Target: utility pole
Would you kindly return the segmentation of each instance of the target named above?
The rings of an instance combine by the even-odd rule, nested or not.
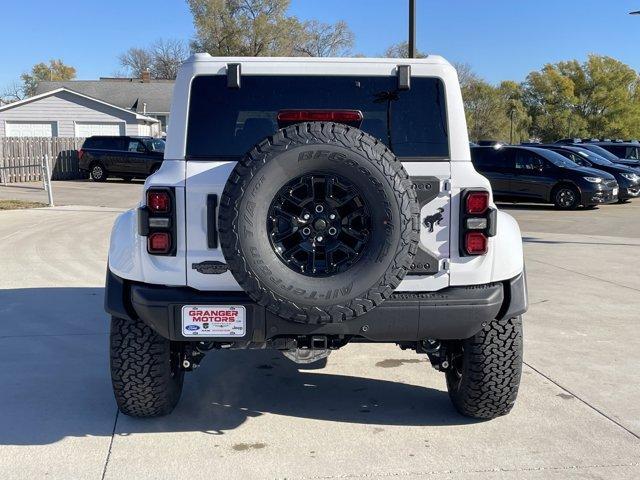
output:
[[[409,27],[408,50],[408,58],[416,58],[416,0],[409,0]]]
[[[510,111],[510,144],[513,145],[514,129],[514,114],[515,108],[512,104]]]

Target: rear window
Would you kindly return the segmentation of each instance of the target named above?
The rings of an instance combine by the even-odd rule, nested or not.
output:
[[[627,148],[624,146],[619,146],[607,145],[602,147],[604,148],[612,153],[618,157],[623,159],[626,158],[627,154]]]
[[[626,159],[632,159],[636,160],[640,159],[640,147],[627,147],[626,152]]]
[[[143,142],[149,151],[156,152],[164,152],[165,148],[165,144],[164,140],[160,139],[144,139]]]
[[[241,157],[255,144],[278,129],[276,116],[278,111],[288,109],[348,109],[359,110],[364,114],[361,129],[382,141],[399,157],[424,157],[447,158],[449,154],[444,87],[439,79],[412,77],[410,90],[397,91],[397,77],[311,76],[243,76],[241,89],[228,89],[226,76],[196,76],[192,84],[188,123],[187,156],[192,159],[216,157]]]
[[[115,150],[124,150],[124,139],[115,137],[91,137],[86,139],[83,145],[83,148],[88,149]]]

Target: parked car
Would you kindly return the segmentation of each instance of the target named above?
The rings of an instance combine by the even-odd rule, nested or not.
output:
[[[640,171],[640,161],[638,160],[620,158],[615,154],[590,140],[584,141],[580,139],[564,139],[556,142],[556,144],[569,145],[581,147],[590,151],[614,163],[620,164]]]
[[[185,372],[194,369],[209,350],[268,348],[278,350],[293,362],[323,364],[330,352],[352,342],[389,342],[427,355],[433,367],[444,373],[451,401],[464,416],[489,419],[509,412],[514,404],[521,376],[522,356],[521,314],[528,309],[521,234],[515,219],[494,207],[489,181],[472,168],[461,93],[454,67],[437,55],[422,59],[299,59],[219,58],[197,53],[181,66],[173,95],[172,125],[162,172],[146,181],[141,207],[118,216],[111,235],[105,306],[111,316],[111,378],[118,407],[128,416],[155,416],[170,413],[179,400]]]
[[[527,202],[550,203],[561,209],[573,209],[581,205],[588,207],[599,204],[617,202],[618,190],[617,183],[612,175],[596,169],[581,167],[577,165],[558,153],[545,149],[526,146],[505,146],[500,148],[490,147],[475,147],[471,149],[473,163],[476,169],[490,180],[495,197],[504,200],[518,202]]]
[[[162,164],[164,154],[165,142],[161,139],[149,137],[119,136],[93,136],[86,139],[78,153],[80,170],[88,172],[92,180],[99,182],[105,181],[109,176],[114,176],[129,180],[136,178],[144,178],[156,172]]]
[[[587,142],[592,144],[597,145],[612,153],[621,159],[636,160],[636,161],[640,160],[640,142],[636,141],[606,141],[595,141]]]
[[[613,175],[619,186],[618,201],[623,202],[640,195],[640,174],[635,170],[623,165],[614,163],[600,156],[585,148],[581,147],[565,145],[545,145],[539,144],[537,148],[545,148],[558,153],[566,157],[573,162],[582,167],[589,167],[609,173]]]

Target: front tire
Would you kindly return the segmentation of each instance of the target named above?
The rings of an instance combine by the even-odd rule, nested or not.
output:
[[[580,195],[577,189],[571,186],[562,185],[555,190],[553,200],[554,198],[554,204],[557,209],[566,210],[571,210],[577,208],[580,203]]]
[[[148,326],[139,320],[125,319],[112,317],[110,337],[110,364],[113,390],[118,407],[122,413],[135,417],[153,417],[167,415],[172,411],[178,402],[182,391],[184,376],[184,371],[179,366],[180,358],[178,344],[163,338]]]
[[[453,346],[452,364],[446,373],[446,378],[449,395],[456,409],[465,416],[481,419],[491,419],[509,413],[515,403],[521,378],[523,353],[522,320],[520,316],[511,319],[495,320],[486,326],[474,336],[458,343]]]

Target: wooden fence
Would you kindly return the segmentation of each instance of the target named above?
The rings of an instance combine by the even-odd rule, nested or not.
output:
[[[84,142],[84,138],[58,137],[51,138],[39,137],[6,137],[0,139],[0,173],[1,183],[8,183],[42,181],[42,170],[39,166],[46,154],[49,160],[49,165],[53,180],[61,180],[86,178],[86,174],[81,173],[78,167],[78,151]]]

